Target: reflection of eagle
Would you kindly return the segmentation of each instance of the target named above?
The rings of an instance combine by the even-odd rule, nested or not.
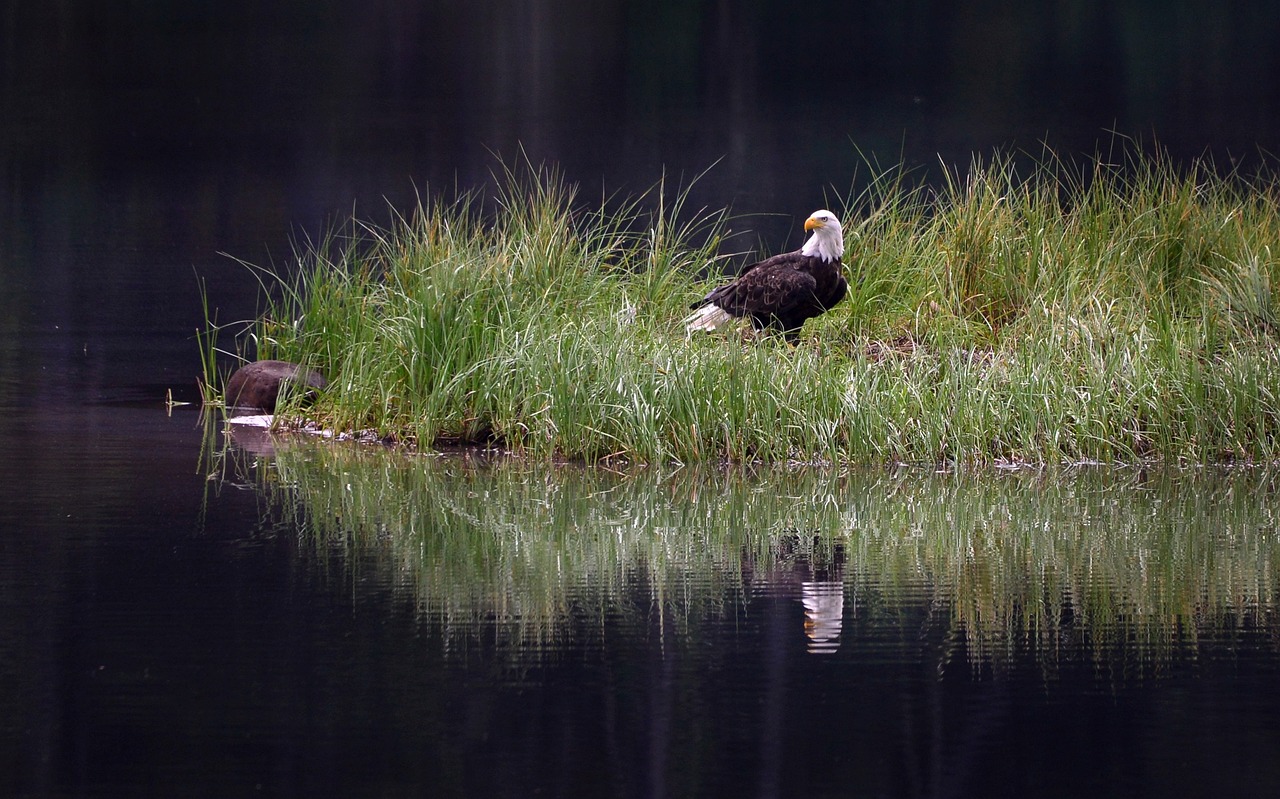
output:
[[[829,210],[818,210],[805,221],[804,229],[813,232],[800,251],[777,255],[745,267],[735,281],[717,288],[691,307],[698,310],[685,320],[688,331],[713,330],[736,317],[748,316],[756,329],[770,328],[782,332],[788,341],[794,342],[804,322],[832,308],[844,298],[847,291],[847,283],[840,270],[844,247],[840,222]]]

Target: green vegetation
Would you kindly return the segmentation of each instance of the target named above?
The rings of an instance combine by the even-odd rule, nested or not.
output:
[[[550,169],[507,170],[488,215],[484,197],[429,201],[385,227],[360,224],[301,251],[287,277],[260,271],[270,301],[247,337],[257,357],[300,361],[329,375],[332,389],[308,415],[333,430],[371,429],[421,449],[448,443],[491,443],[535,459],[691,462],[704,460],[958,463],[1272,460],[1280,453],[1280,317],[1275,290],[1280,264],[1280,194],[1270,174],[1220,176],[1206,163],[1179,170],[1157,155],[1134,154],[1118,165],[1097,160],[1078,168],[1047,157],[1024,178],[1009,157],[978,163],[930,188],[899,169],[871,172],[866,189],[833,208],[845,221],[850,296],[838,309],[809,324],[795,349],[777,340],[745,341],[736,333],[687,337],[680,322],[718,273],[732,218],[726,211],[694,211],[659,185],[647,196],[586,211],[572,188]]]
[[[938,659],[968,658],[979,665],[1010,664],[1030,653],[1048,674],[1067,664],[1105,664],[1109,674],[1136,676],[1196,654],[1201,642],[1267,633],[1280,606],[1280,540],[1276,535],[1277,474],[1267,469],[1066,469],[1052,481],[1029,469],[1005,474],[924,469],[635,468],[625,475],[609,469],[558,467],[516,458],[489,463],[473,456],[425,456],[303,439],[283,442],[270,460],[231,449],[214,465],[230,478],[255,484],[267,502],[262,535],[302,536],[304,562],[317,565],[326,578],[355,592],[393,592],[457,653],[494,645],[522,659],[554,653],[558,644],[611,631],[660,629],[695,644],[728,618],[747,626],[768,617],[760,604],[801,600],[803,582],[821,567],[844,595],[842,646],[894,641]],[[804,642],[799,613],[789,640]]]

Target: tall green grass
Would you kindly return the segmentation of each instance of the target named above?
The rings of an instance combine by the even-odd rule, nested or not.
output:
[[[685,190],[671,196],[662,183],[643,197],[588,204],[553,169],[505,168],[494,197],[429,198],[383,227],[362,223],[299,251],[286,277],[264,276],[271,298],[246,340],[258,356],[303,361],[328,375],[332,389],[308,415],[335,429],[370,429],[424,449],[446,443],[491,443],[535,458],[740,461],[991,462],[1272,460],[1280,449],[1280,330],[1275,291],[1280,240],[1280,196],[1271,173],[1221,175],[1207,162],[1180,169],[1161,155],[1130,152],[1120,164],[1098,159],[1076,165],[1047,156],[1029,171],[1003,155],[928,183],[900,169],[873,171],[836,210],[845,221],[850,294],[845,303],[807,326],[800,347],[721,334],[686,337],[680,319],[718,277],[734,220],[727,210],[691,209]]]

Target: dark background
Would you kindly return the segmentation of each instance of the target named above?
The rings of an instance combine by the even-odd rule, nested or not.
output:
[[[638,195],[662,179],[685,186],[701,173],[688,205],[737,211],[735,246],[776,251],[800,245],[798,220],[863,186],[872,169],[904,164],[925,181],[999,151],[1027,159],[1111,157],[1126,147],[1163,148],[1180,164],[1205,156],[1221,168],[1257,169],[1280,147],[1280,12],[1267,2],[1057,0],[1033,3],[918,0],[797,5],[774,1],[641,2],[634,0],[415,3],[401,1],[134,2],[3,3],[0,21],[0,404],[45,408],[66,401],[159,403],[168,393],[193,400],[200,367],[195,333],[206,324],[199,286],[206,285],[213,318],[223,325],[253,318],[260,303],[258,281],[234,259],[285,269],[296,241],[320,236],[354,216],[377,223],[424,195],[485,187],[504,161],[555,164],[589,205],[609,194]]]
[[[1059,1],[1031,3],[917,0],[797,5],[774,1],[639,2],[630,0],[534,2],[135,2],[6,3],[0,16],[0,311],[9,340],[67,330],[103,335],[122,328],[188,335],[201,320],[195,276],[208,278],[223,320],[253,315],[255,283],[219,252],[261,263],[288,258],[291,238],[318,234],[353,214],[375,221],[412,203],[415,192],[451,192],[486,184],[500,157],[557,164],[589,199],[612,192],[640,193],[664,176],[685,181],[713,166],[693,194],[694,204],[761,215],[744,223],[770,251],[799,244],[794,221],[848,193],[867,175],[866,161],[910,165],[926,176],[999,150],[1040,155],[1046,145],[1065,158],[1111,151],[1127,140],[1159,144],[1183,161],[1207,154],[1220,164],[1256,164],[1280,142],[1280,84],[1275,43],[1280,37],[1280,13],[1269,3]]]

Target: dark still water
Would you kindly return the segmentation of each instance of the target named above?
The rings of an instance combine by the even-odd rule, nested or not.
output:
[[[42,445],[4,463],[5,503],[0,508],[0,791],[8,795],[192,795],[671,796],[770,795],[973,796],[1261,796],[1280,786],[1279,494],[1275,475],[1267,470],[948,475],[921,469],[733,472],[655,469],[633,473],[482,462],[471,456],[410,456],[312,441],[276,443],[244,437],[236,447],[186,414],[119,408],[62,420],[90,426],[90,435],[41,434]]]

